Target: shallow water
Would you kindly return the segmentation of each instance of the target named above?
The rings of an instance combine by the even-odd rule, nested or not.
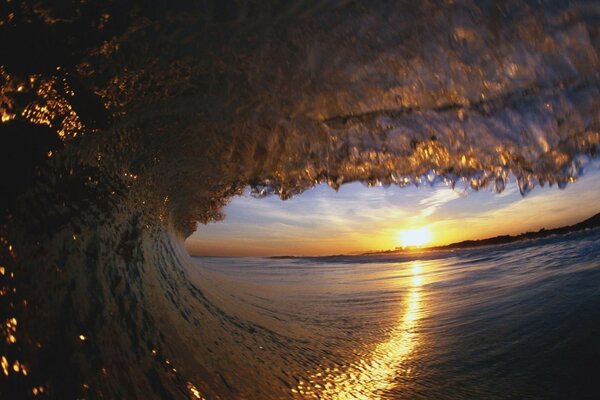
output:
[[[212,284],[206,295],[219,307],[282,337],[276,345],[251,349],[256,353],[269,353],[259,375],[271,384],[267,392],[255,392],[257,398],[315,398],[332,399],[355,398],[434,398],[438,399],[507,398],[597,398],[600,388],[596,378],[600,365],[600,230],[507,245],[450,252],[445,251],[400,258],[392,256],[313,258],[194,258],[198,271]],[[248,374],[244,369],[223,372],[224,378],[234,386],[237,378]],[[221,393],[226,398],[232,393]]]

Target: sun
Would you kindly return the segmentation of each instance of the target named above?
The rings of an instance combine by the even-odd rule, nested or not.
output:
[[[412,247],[423,246],[427,244],[431,241],[432,235],[429,229],[425,227],[420,228],[403,230],[398,233],[398,243],[403,247]]]

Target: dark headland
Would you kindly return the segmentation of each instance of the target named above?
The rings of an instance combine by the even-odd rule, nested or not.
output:
[[[576,224],[552,229],[548,229],[542,228],[541,230],[534,232],[527,232],[512,236],[510,235],[504,235],[478,240],[468,240],[441,246],[429,247],[428,250],[439,250],[456,249],[476,247],[493,245],[504,244],[525,240],[542,238],[554,235],[566,234],[583,230],[600,227],[600,213],[599,213],[583,221]]]
[[[421,248],[418,250],[448,250],[468,248],[506,244],[524,240],[537,239],[555,235],[560,235],[600,227],[600,212],[577,224],[550,229],[543,228],[535,232],[527,232],[516,235],[502,235],[490,238],[475,240],[467,240],[446,245]],[[393,250],[377,251],[363,253],[360,255],[365,255],[388,254],[399,253],[414,250],[410,248],[406,249],[400,247]]]
[[[598,213],[583,221],[576,224],[550,229],[543,228],[535,232],[527,232],[516,235],[502,235],[490,238],[475,240],[467,240],[446,245],[440,246],[409,248],[398,247],[394,249],[363,252],[359,253],[343,254],[323,256],[305,257],[301,258],[332,258],[346,256],[369,256],[394,254],[417,251],[444,250],[449,250],[506,244],[524,240],[537,239],[555,235],[561,235],[600,227],[600,213]],[[268,258],[280,259],[295,258],[299,256],[272,256]]]

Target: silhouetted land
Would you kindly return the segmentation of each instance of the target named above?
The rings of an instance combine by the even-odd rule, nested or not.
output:
[[[443,246],[430,247],[427,249],[438,250],[455,249],[476,247],[492,245],[505,244],[528,239],[536,239],[554,235],[565,234],[592,228],[600,227],[600,213],[599,213],[577,224],[551,229],[547,229],[543,228],[536,232],[526,232],[514,236],[508,235],[504,235],[478,240],[467,240]]]
[[[559,235],[600,227],[600,212],[583,221],[576,224],[552,229],[543,228],[535,232],[527,232],[516,235],[502,235],[490,238],[475,240],[468,240],[450,244],[449,245],[420,248],[418,250],[426,251],[431,250],[446,250],[478,247],[496,245],[511,243],[523,240],[543,238],[553,235]],[[392,250],[374,251],[350,254],[341,254],[325,256],[303,257],[301,258],[313,258],[317,259],[330,258],[334,258],[346,256],[365,256],[401,253],[405,251],[411,251],[411,249],[396,248]],[[272,259],[293,259],[301,256],[271,256]]]

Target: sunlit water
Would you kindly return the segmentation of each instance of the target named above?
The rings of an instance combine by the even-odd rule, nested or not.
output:
[[[372,399],[385,398],[471,399],[476,398],[598,398],[600,382],[596,379],[600,366],[600,230],[559,237],[495,247],[428,254],[400,258],[389,256],[314,258],[195,258],[198,270],[213,283],[207,295],[224,309],[287,338],[268,349],[257,347],[255,353],[268,352],[271,362],[263,365],[259,375],[271,384],[269,391],[255,394],[261,398]],[[235,386],[237,378],[247,373],[243,370],[230,370],[223,377]],[[226,399],[233,393],[221,393]]]

